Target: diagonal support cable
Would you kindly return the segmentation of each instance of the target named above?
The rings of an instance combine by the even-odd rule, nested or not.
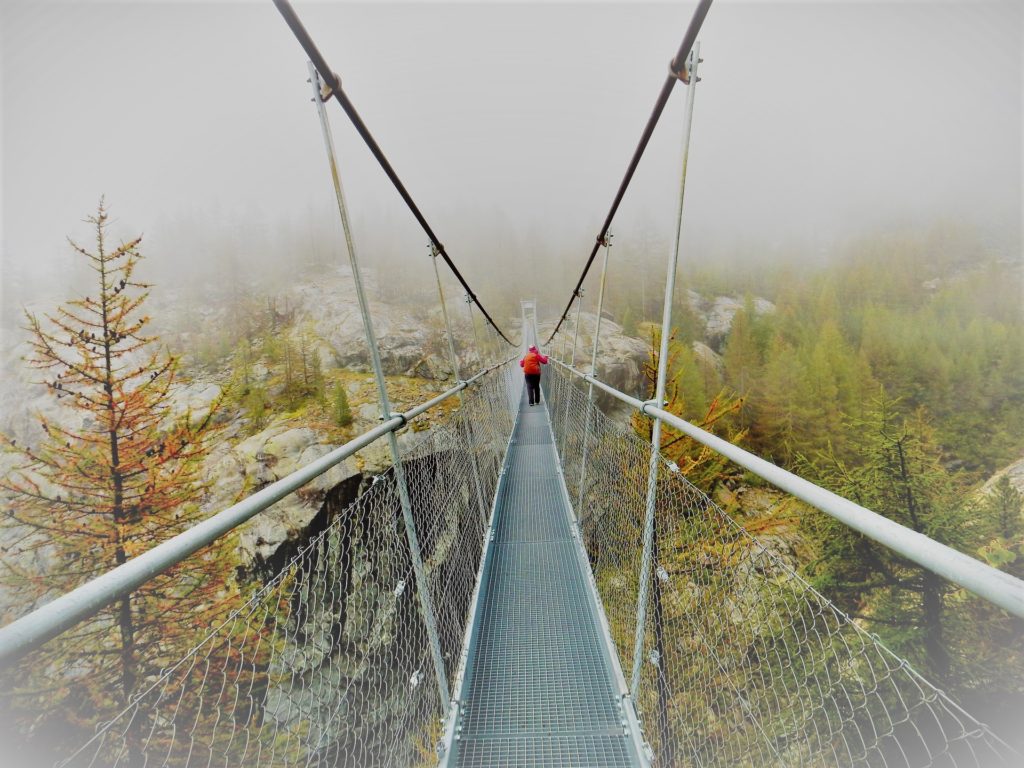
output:
[[[439,254],[488,322],[502,339],[511,346],[515,346],[497,325],[468,284],[446,251],[380,147],[342,88],[340,78],[329,66],[288,0],[274,0],[275,5],[307,55],[314,65],[327,88],[326,98],[334,97],[348,116],[357,131]]]
[[[692,18],[676,55],[670,64],[669,73],[660,91],[652,111],[607,215],[579,279],[565,308],[546,343],[550,344],[570,312],[573,302],[579,295],[582,286],[610,227],[615,215],[671,94],[676,81],[680,79],[688,82],[689,76],[683,64],[687,58],[710,8],[712,0],[701,0]]]

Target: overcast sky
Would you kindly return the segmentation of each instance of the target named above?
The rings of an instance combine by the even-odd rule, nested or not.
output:
[[[1022,167],[1022,4],[1017,2],[871,3],[723,2],[713,5],[700,38],[704,63],[696,103],[684,227],[695,242],[806,240],[817,243],[896,221],[954,217],[998,233],[1020,233]],[[104,192],[126,235],[142,231],[159,259],[176,258],[160,239],[194,217],[231,229],[331,215],[332,196],[301,50],[271,2],[2,2],[2,278],[59,263],[67,252],[64,235],[86,236],[80,221]],[[583,264],[694,7],[694,3],[550,3],[366,4],[295,2],[295,7],[364,118],[457,262],[488,221],[502,221],[566,251],[574,273]],[[669,227],[675,205],[684,88],[676,90],[621,213],[622,228]],[[424,241],[336,105],[330,107],[353,215],[371,227],[387,221],[418,250]],[[4,301],[16,300],[6,279]]]

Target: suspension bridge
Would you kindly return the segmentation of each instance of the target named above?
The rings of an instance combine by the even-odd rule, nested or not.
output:
[[[164,571],[188,562],[281,499],[379,439],[388,442],[393,464],[261,586],[238,597],[237,605],[193,647],[169,659],[160,673],[144,680],[126,706],[60,762],[67,766],[762,766],[767,765],[1012,766],[1023,760],[1005,741],[809,584],[786,557],[750,532],[660,454],[662,424],[686,435],[791,495],[1016,617],[1024,617],[1024,584],[727,443],[663,409],[667,366],[660,363],[654,397],[643,402],[595,378],[612,219],[676,82],[686,82],[687,98],[676,241],[667,270],[660,361],[666,361],[685,184],[685,167],[700,57],[696,38],[711,1],[700,2],[576,288],[545,346],[551,345],[574,307],[580,312],[583,281],[603,246],[604,262],[589,372],[576,368],[579,323],[543,376],[543,402],[527,405],[516,361],[528,343],[539,343],[536,301],[522,300],[519,345],[509,340],[462,277],[287,1],[274,1],[310,59],[309,72],[378,389],[382,424],[303,468],[0,630],[0,664],[31,664],[41,648]],[[439,273],[437,282],[456,382],[444,393],[403,413],[393,412],[361,278],[325,105],[331,97],[339,102],[428,236],[436,268],[440,256],[497,338],[509,343],[509,354],[463,380]],[[650,442],[597,407],[595,389],[651,421]],[[396,434],[428,411],[434,423],[401,449]]]

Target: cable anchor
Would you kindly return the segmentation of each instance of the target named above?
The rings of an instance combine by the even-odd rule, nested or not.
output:
[[[669,73],[689,86],[691,78],[691,73],[696,70],[696,65],[705,61],[699,57],[695,62],[692,49],[682,67],[677,66],[675,59],[671,60],[669,66]],[[700,83],[702,79],[698,76],[695,81]]]

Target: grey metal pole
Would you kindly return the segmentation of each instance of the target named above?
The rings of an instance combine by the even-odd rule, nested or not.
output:
[[[596,377],[596,365],[599,346],[599,337],[601,326],[610,248],[613,235],[609,232],[605,238],[604,245],[605,249],[600,280],[597,313],[592,349],[591,364],[591,375]],[[588,386],[588,395],[582,453],[582,457],[577,504],[577,516],[582,518],[582,510],[588,453],[589,433],[591,409],[593,408],[593,386],[591,382]]]
[[[328,119],[321,95],[321,80],[311,61],[308,65],[314,98],[321,126],[349,258],[378,392],[382,417],[386,421],[392,417],[390,403],[369,307],[360,273]],[[428,583],[424,568],[398,443],[394,431],[387,434],[408,543],[416,581],[421,614],[426,628],[439,690],[441,708],[444,712],[449,705],[450,695]]]
[[[565,331],[562,336],[560,350],[557,359],[564,363],[566,361],[565,352],[566,349],[568,336],[567,331]],[[561,453],[559,450],[559,460],[561,463]],[[560,395],[561,393],[560,389],[559,391]]]
[[[697,73],[700,45],[695,42],[688,58],[686,68],[689,73],[689,79],[683,124],[682,159],[674,244],[668,261],[655,396],[655,406],[659,408],[663,405],[666,386],[669,336],[671,331],[672,305],[680,245],[682,216],[689,145],[692,121],[695,89],[698,80]],[[655,420],[652,426],[651,452],[646,499],[642,557],[640,569],[634,653],[631,680],[631,693],[635,701],[638,693],[643,653],[652,554],[655,532],[655,511],[657,491],[658,467],[660,455],[661,421]]]
[[[438,250],[432,243],[430,247],[432,261],[437,285],[440,304],[445,325],[453,376],[456,383],[460,381],[461,377],[451,324],[447,310],[446,303],[437,263]],[[472,429],[463,411],[462,425],[470,458],[471,469],[479,507],[484,525],[486,526],[489,506],[485,504],[478,467],[476,447]],[[460,409],[464,408],[465,401],[461,391],[459,397]]]
[[[474,349],[478,360],[478,364],[483,364],[484,360],[484,355],[478,333],[473,310],[474,300],[469,294],[465,294],[464,298],[466,303],[469,323],[472,330],[474,342]],[[492,422],[494,424],[497,417],[493,405],[488,398],[487,402]]]
[[[467,308],[469,324],[472,331],[474,343],[474,350],[478,360],[478,364],[483,364],[483,357],[481,349],[474,316],[473,313],[473,299],[466,293],[465,300]]]
[[[566,464],[564,453],[567,442],[568,416],[571,397],[571,391],[573,387],[571,378],[566,378],[566,382],[568,386],[565,393],[565,402],[563,407],[562,430],[562,447],[560,453],[560,458],[564,470]],[[575,356],[578,340],[584,292],[582,288],[578,291],[577,310],[569,364],[571,368],[575,366]]]

